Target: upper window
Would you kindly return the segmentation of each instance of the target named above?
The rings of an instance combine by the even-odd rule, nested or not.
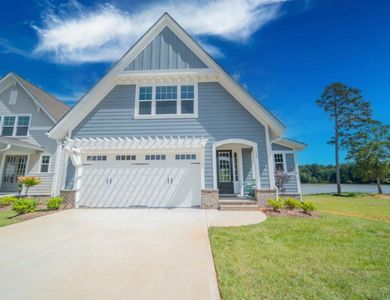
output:
[[[89,155],[91,156],[87,156],[87,161],[105,161],[107,160],[107,156],[105,155]]]
[[[138,96],[136,101],[135,116],[164,118],[165,117],[172,117],[176,116],[181,117],[193,117],[197,113],[196,85],[158,85],[156,86],[142,86],[138,87]]]
[[[49,172],[50,160],[50,155],[42,155],[41,157],[40,172],[45,173]]]
[[[27,136],[30,122],[30,116],[0,116],[1,130],[1,135],[4,136]]]
[[[274,161],[275,169],[279,171],[284,171],[284,159],[283,154],[274,154]]]

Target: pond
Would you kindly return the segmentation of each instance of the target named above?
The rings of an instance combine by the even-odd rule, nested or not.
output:
[[[332,193],[336,192],[336,184],[301,184],[303,194],[307,194],[328,193]],[[342,184],[342,192],[351,192],[372,193],[377,193],[377,186],[374,184]],[[383,193],[390,194],[390,184],[382,185]]]

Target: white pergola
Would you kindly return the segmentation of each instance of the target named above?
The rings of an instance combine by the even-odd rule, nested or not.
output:
[[[83,138],[67,139],[65,143],[65,147],[68,151],[70,150],[78,152],[87,152],[99,150],[107,151],[128,150],[147,150],[192,149],[199,149],[204,148],[207,142],[207,139],[202,137],[187,137],[189,136],[182,137],[178,136],[176,137],[172,136],[154,137],[131,137],[89,138]]]

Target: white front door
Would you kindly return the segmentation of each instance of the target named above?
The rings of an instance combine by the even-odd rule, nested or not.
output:
[[[89,164],[85,164],[83,168],[78,198],[78,207],[116,207],[120,208],[131,207],[191,207],[200,205],[201,193],[200,163],[196,160],[175,160],[174,155],[167,155],[167,160],[161,161],[145,161],[141,162],[131,161],[110,161],[110,156],[107,161],[93,162]]]

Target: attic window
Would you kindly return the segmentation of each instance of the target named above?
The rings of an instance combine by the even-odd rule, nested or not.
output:
[[[197,117],[197,85],[193,84],[179,85],[175,85],[171,84],[167,85],[162,85],[141,86],[137,87],[135,106],[135,118],[164,118]]]
[[[10,95],[9,101],[9,105],[15,105],[17,100],[18,92],[17,90],[11,90]]]

